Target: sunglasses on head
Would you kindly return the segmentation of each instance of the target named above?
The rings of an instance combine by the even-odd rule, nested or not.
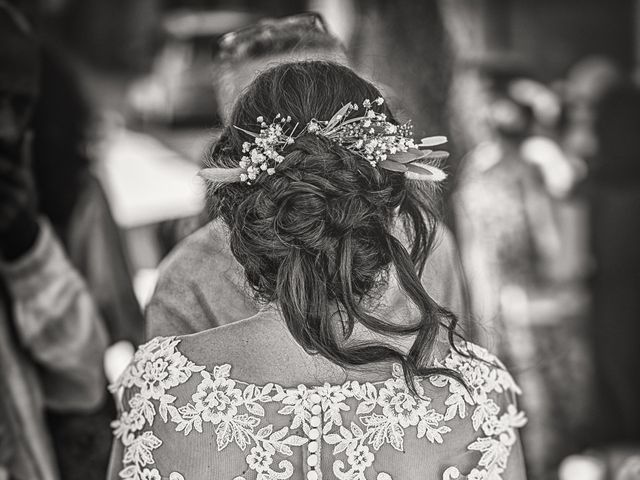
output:
[[[313,12],[310,12],[277,18],[266,18],[256,23],[222,35],[218,40],[219,54],[225,57],[233,57],[238,55],[238,53],[244,51],[245,47],[259,40],[274,37],[280,34],[289,34],[297,32],[313,32],[327,34],[329,33],[325,22],[323,18],[320,14]]]

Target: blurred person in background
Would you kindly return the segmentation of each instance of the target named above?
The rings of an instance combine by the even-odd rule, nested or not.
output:
[[[332,61],[342,64],[348,64],[346,48],[329,30],[323,18],[320,14],[310,12],[281,18],[264,18],[257,23],[223,35],[219,40],[219,51],[214,63],[215,76],[214,89],[222,122],[227,126],[231,111],[237,99],[259,73],[270,67],[281,63],[307,59],[314,59]]]
[[[91,171],[91,154],[93,117],[91,108],[72,69],[60,53],[45,46],[41,56],[41,88],[34,108],[32,122],[33,142],[31,167],[40,214],[48,219],[63,247],[68,259],[82,277],[107,329],[110,345],[120,342],[131,350],[141,342],[143,334],[143,321],[141,309],[134,294],[129,267],[119,230],[114,221],[102,187]],[[113,401],[108,397],[102,408],[91,414],[48,412],[47,419],[62,477],[66,479],[102,479],[107,464],[110,447],[109,424],[115,413]]]
[[[623,82],[624,76],[620,69],[611,59],[601,56],[588,56],[575,64],[570,68],[562,85],[562,93],[564,105],[564,127],[562,133],[564,150],[590,165],[594,162],[598,147],[595,135],[596,108],[601,99],[611,88]]]
[[[585,441],[582,432],[592,413],[591,363],[586,335],[584,278],[580,278],[563,256],[563,252],[572,250],[571,235],[566,235],[558,221],[558,206],[572,190],[580,175],[554,138],[554,127],[560,108],[550,97],[543,102],[539,92],[545,89],[508,64],[482,65],[488,99],[486,117],[492,136],[469,153],[463,161],[459,183],[453,197],[464,269],[469,283],[473,315],[479,328],[478,337],[495,338],[495,345],[528,394],[524,405],[530,413],[531,421],[523,432],[523,442],[531,478],[555,478],[557,465],[565,455],[583,450]],[[553,108],[546,108],[549,119],[539,114],[545,110],[544,102]]]
[[[91,291],[107,327],[112,342],[127,341],[136,346],[141,342],[143,335],[143,319],[140,307],[133,290],[128,260],[119,229],[114,220],[104,190],[92,170],[94,146],[99,139],[93,110],[72,67],[60,51],[45,47],[42,52],[41,90],[34,108],[32,123],[33,136],[33,173],[41,211],[51,222],[71,261],[81,273]]]
[[[229,323],[257,313],[258,308],[246,292],[242,269],[228,248],[227,233],[220,220],[214,220],[193,233],[177,246],[161,264],[158,284],[146,310],[146,333],[148,338],[160,335],[173,335],[194,333]],[[227,124],[231,108],[238,97],[260,72],[273,65],[305,59],[328,60],[348,64],[345,48],[328,30],[322,17],[315,13],[306,13],[277,19],[267,18],[254,25],[224,35],[219,42],[219,54],[215,62],[215,89],[220,118]],[[452,235],[444,225],[440,225],[434,249],[428,260],[429,266],[423,280],[436,300],[464,319],[468,312],[460,262]]]
[[[518,285],[530,283],[539,275],[540,265],[535,262],[549,261],[558,245],[557,232],[549,199],[539,167],[523,160],[521,152],[522,143],[531,135],[535,119],[532,107],[512,99],[508,91],[509,84],[517,76],[506,67],[487,65],[484,74],[488,94],[485,117],[491,128],[492,137],[469,153],[464,161],[455,198],[458,217],[465,271],[474,280],[470,286],[474,314],[489,322],[497,318],[501,308],[500,291],[504,285]],[[531,217],[535,218],[531,225],[527,222]]]
[[[39,46],[28,21],[19,11],[4,1],[0,1],[0,329],[0,363],[2,370],[0,377],[0,479],[54,480],[62,477],[58,469],[53,442],[45,420],[45,412],[93,412],[101,408],[105,401],[105,379],[103,371],[103,356],[109,340],[97,307],[81,275],[71,263],[52,225],[39,207],[32,167],[32,145],[29,125],[38,94],[40,73]]]

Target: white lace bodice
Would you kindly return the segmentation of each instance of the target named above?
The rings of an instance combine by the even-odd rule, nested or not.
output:
[[[408,462],[418,466],[428,445],[434,446],[433,454],[445,460],[437,469],[441,479],[502,480],[512,448],[517,442],[516,429],[524,425],[526,420],[515,404],[515,395],[520,393],[512,378],[495,357],[473,344],[460,345],[462,352],[471,352],[476,359],[451,350],[447,357],[433,363],[460,372],[470,390],[451,377],[436,376],[416,382],[421,399],[409,393],[400,365],[395,365],[389,380],[374,383],[349,381],[339,385],[285,387],[272,383],[262,385],[248,384],[233,378],[230,365],[220,365],[208,370],[195,364],[177,349],[180,339],[157,337],[139,348],[131,364],[112,389],[121,396],[121,414],[113,424],[115,438],[114,459],[117,466],[112,478],[131,480],[202,480],[206,479],[239,480],[329,479],[352,480],[392,480],[394,472],[404,469],[398,462]],[[215,472],[191,477],[187,472],[196,462],[200,471]],[[446,458],[464,458],[464,465],[447,463]],[[469,439],[458,453],[455,438]],[[455,437],[455,429],[468,430],[468,434]],[[427,478],[416,473],[405,478]],[[451,449],[445,448],[451,437]]]

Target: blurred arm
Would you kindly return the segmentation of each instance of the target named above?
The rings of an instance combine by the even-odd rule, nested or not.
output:
[[[536,170],[535,175],[525,177],[525,188],[524,192],[526,213],[529,218],[529,223],[532,227],[531,230],[536,248],[546,265],[553,265],[561,252],[561,239],[552,198],[544,188],[539,174]]]
[[[102,321],[82,279],[67,259],[49,224],[45,221],[39,220],[40,230],[34,247],[15,261],[0,264],[0,270],[6,281],[13,300],[15,324],[18,335],[24,346],[42,369],[41,379],[47,405],[56,410],[77,409],[90,409],[98,406],[104,397],[105,383],[102,365],[104,352],[107,345],[107,336]]]

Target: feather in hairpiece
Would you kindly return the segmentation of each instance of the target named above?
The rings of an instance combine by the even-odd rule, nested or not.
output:
[[[421,143],[417,146],[422,147],[428,147],[440,145],[446,143],[448,141],[446,136],[432,136],[430,137],[426,137],[421,139]]]
[[[406,179],[433,182],[439,182],[447,178],[447,176],[445,172],[439,168],[430,165],[417,163],[407,164],[407,171],[405,174]]]
[[[241,182],[241,175],[245,173],[245,170],[241,168],[206,168],[198,171],[199,176],[211,182],[223,184]]]

